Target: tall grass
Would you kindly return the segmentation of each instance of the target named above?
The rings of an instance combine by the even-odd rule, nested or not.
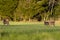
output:
[[[60,40],[60,32],[36,32],[34,33],[7,33],[1,34],[0,39],[1,40]]]
[[[22,22],[21,25],[0,25],[0,40],[60,40],[60,26],[53,26],[55,27],[51,26],[46,26],[41,23],[34,23],[30,24],[26,23],[23,24]]]

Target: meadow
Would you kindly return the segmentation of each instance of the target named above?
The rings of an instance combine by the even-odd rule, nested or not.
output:
[[[20,22],[20,23],[16,22],[15,23],[14,22],[11,22],[11,24],[10,25],[0,25],[0,40],[60,40],[60,26],[58,26],[56,25],[56,26],[47,26],[43,24],[42,22],[40,23],[40,22],[31,23],[31,22],[29,23],[27,22],[27,23],[26,22],[23,23],[23,22]],[[13,25],[11,25],[12,23]],[[15,26],[14,24],[16,24]],[[17,25],[20,24],[20,25]],[[2,23],[1,24],[2,24]],[[14,23],[14,24],[13,24]]]

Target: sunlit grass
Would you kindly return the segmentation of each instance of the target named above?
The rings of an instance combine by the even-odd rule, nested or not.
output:
[[[21,21],[19,22],[9,21],[9,25],[28,25],[32,24],[30,25],[34,24],[35,25],[36,24],[41,26],[45,26],[44,23],[44,21],[38,22],[25,22]],[[55,21],[55,26],[60,26],[60,21]],[[4,25],[2,21],[0,21],[0,25]]]

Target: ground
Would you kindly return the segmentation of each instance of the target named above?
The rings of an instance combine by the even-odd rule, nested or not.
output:
[[[57,23],[56,26],[52,27],[54,26],[49,26],[43,25],[43,22],[10,22],[10,25],[3,25],[1,21],[0,25],[1,23],[0,28],[0,40],[60,40],[60,27]]]
[[[10,25],[24,25],[28,24],[26,25],[31,24],[40,24],[41,26],[44,25],[44,21],[40,22],[14,22],[10,21],[10,23],[9,21]],[[58,26],[60,26],[60,21],[55,21],[55,25]],[[0,25],[3,25],[3,23],[4,22],[0,21]]]

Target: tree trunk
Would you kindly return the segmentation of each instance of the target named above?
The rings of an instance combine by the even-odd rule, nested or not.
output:
[[[31,19],[29,17],[29,22],[31,22]]]
[[[16,21],[16,13],[14,13],[14,16],[13,21]]]
[[[1,20],[1,14],[0,16],[0,22]]]

